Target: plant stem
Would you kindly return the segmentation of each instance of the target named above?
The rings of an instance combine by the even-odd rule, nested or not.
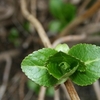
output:
[[[65,85],[71,99],[72,100],[80,100],[80,99],[72,83],[70,80],[68,80],[64,83]]]

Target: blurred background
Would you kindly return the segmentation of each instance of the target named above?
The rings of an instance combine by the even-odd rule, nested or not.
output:
[[[40,49],[44,47],[42,42],[36,30],[32,24],[24,17],[22,12],[21,10],[21,6],[22,6],[20,2],[22,0],[0,0],[0,100],[38,100],[38,98],[40,90],[40,86],[36,84],[27,78],[24,74],[21,69],[21,62],[24,58],[26,56],[30,53],[36,50]],[[60,43],[67,43],[70,47],[78,43],[89,43],[93,44],[100,45],[100,4],[96,6],[94,6],[96,2],[100,1],[98,0],[26,0],[27,8],[30,14],[37,18],[42,25],[53,46],[54,46]],[[82,87],[75,85],[75,87],[78,93],[81,100],[100,100],[97,94],[93,85]],[[55,98],[55,91],[53,87],[47,88],[45,96],[45,100],[69,100],[63,87],[64,86],[60,86],[59,88],[58,99]],[[63,34],[64,30],[68,29],[68,28],[71,24],[71,28]],[[92,10],[89,11],[89,10],[92,6]],[[75,22],[73,21],[78,20]],[[77,21],[82,20],[79,22]],[[100,89],[99,86],[98,89]]]

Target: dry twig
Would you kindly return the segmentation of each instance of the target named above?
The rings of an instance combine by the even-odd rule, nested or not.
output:
[[[95,33],[100,32],[100,23],[92,23],[90,24],[83,26],[85,27],[80,27],[75,30],[75,33],[80,34],[84,33],[87,34],[91,34]]]
[[[69,80],[65,82],[65,85],[67,89],[70,96],[71,100],[80,100],[80,98],[79,98],[77,93],[71,81]]]
[[[11,58],[8,56],[7,55],[5,59],[6,63],[5,69],[3,77],[3,82],[0,88],[0,100],[2,100],[4,94],[6,90],[9,76],[11,66],[12,62]]]
[[[73,20],[70,24],[63,29],[59,36],[60,37],[66,35],[64,34],[69,34],[73,28],[74,28],[87,19],[92,16],[93,16],[94,12],[95,14],[96,12],[100,7],[100,1],[97,1],[93,6],[84,13],[78,17]]]
[[[36,17],[36,13],[37,3],[36,5],[37,1],[38,0],[30,0],[31,10],[31,14],[35,17]],[[34,27],[30,22],[30,30],[32,34],[34,31]]]
[[[47,38],[46,33],[43,28],[41,24],[34,16],[29,13],[27,9],[26,2],[25,0],[21,0],[21,6],[22,12],[25,18],[30,21],[30,24],[31,22],[36,29],[45,47],[51,47],[51,45],[49,39]]]
[[[67,92],[64,84],[61,84],[61,87],[62,89],[65,94],[66,99],[69,100],[70,100],[70,98],[68,92]]]
[[[72,42],[73,41],[78,41],[82,40],[86,38],[86,35],[84,34],[80,35],[77,35],[73,36],[75,35],[71,35],[64,37],[62,37],[58,39],[55,41],[54,42],[52,46],[54,47],[59,44],[62,43],[70,41]]]
[[[14,8],[10,5],[7,7],[0,7],[0,21],[3,20],[4,20],[12,16],[14,12]]]
[[[12,61],[11,57],[15,56],[19,54],[19,51],[17,50],[11,50],[13,51],[4,52],[0,54],[0,61],[4,61],[2,60],[6,61],[6,64],[4,72],[2,86],[1,84],[0,91],[0,100],[2,99],[4,94],[6,90],[8,80],[10,72],[11,65]]]
[[[54,99],[55,100],[60,100],[60,93],[58,92],[60,92],[58,88],[55,92]]]
[[[33,91],[31,90],[29,90],[23,100],[30,100],[33,94]]]
[[[46,91],[46,88],[42,86],[40,89],[40,92],[38,100],[44,100],[44,95]]]
[[[19,92],[20,100],[23,100],[24,98],[24,87],[26,80],[25,74],[24,76],[22,73],[20,81]]]
[[[88,5],[91,0],[84,0],[84,1],[80,7],[79,8],[78,14],[79,13],[80,14],[85,11],[86,6]]]
[[[97,99],[100,100],[100,87],[98,79],[93,85],[93,87],[96,93]]]

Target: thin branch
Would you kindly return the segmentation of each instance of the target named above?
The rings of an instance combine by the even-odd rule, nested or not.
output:
[[[59,44],[62,43],[72,41],[70,42],[74,41],[78,41],[82,40],[86,38],[86,35],[84,34],[80,35],[71,35],[64,37],[59,38],[55,41],[54,42],[52,45],[54,47]]]
[[[14,12],[14,6],[13,8],[10,4],[8,7],[1,7],[0,5],[0,13],[1,11],[0,17],[0,21],[3,20],[4,20],[12,16]]]
[[[13,50],[11,50],[4,52],[0,53],[0,61],[5,60],[6,57],[15,57],[15,56],[20,54],[20,51],[17,49]]]
[[[30,0],[31,4],[31,10],[32,16],[33,14],[36,18],[36,9],[37,7],[36,6],[37,0]]]
[[[88,24],[82,27],[77,28],[75,31],[75,33],[80,34],[84,33],[87,34],[91,34],[95,33],[100,32],[100,23],[90,23],[92,24]]]
[[[36,17],[36,12],[37,4],[36,6],[37,0],[30,0],[30,4],[31,8],[30,6],[31,10],[31,14],[35,17]],[[34,33],[35,30],[33,25],[32,24],[31,22],[30,24],[30,29],[31,33]]]
[[[97,97],[97,100],[100,100],[100,87],[98,79],[94,84],[93,82],[93,86]]]
[[[59,36],[60,37],[70,33],[73,29],[74,28],[79,25],[79,24],[83,22],[90,17],[94,15],[93,14],[97,12],[99,10],[100,6],[100,1],[97,1],[93,6],[84,13],[78,17],[76,18],[68,25],[63,29]]]
[[[67,89],[70,96],[71,100],[80,100],[80,98],[79,98],[77,93],[71,81],[69,80],[65,82],[66,89]]]
[[[64,84],[61,84],[61,87],[62,89],[65,94],[66,99],[69,100],[70,100],[70,98],[68,92],[67,92]]]
[[[100,22],[100,8],[97,14],[97,18],[95,20],[96,23]]]
[[[8,55],[5,59],[6,63],[6,64],[3,77],[3,82],[0,88],[0,100],[2,99],[7,87],[7,84],[10,72],[12,60],[11,59]]]
[[[51,47],[51,44],[46,34],[46,33],[43,28],[40,22],[32,15],[28,12],[25,0],[21,0],[21,6],[22,12],[24,16],[27,20],[31,22],[36,29],[45,47]]]
[[[58,92],[60,92],[58,88],[57,90],[55,90],[54,100],[60,100],[60,93]]]
[[[26,78],[24,74],[21,75],[19,90],[19,94],[20,100],[23,100],[24,98],[24,87],[26,80]]]
[[[84,12],[86,7],[89,3],[91,0],[84,0],[84,1],[80,7],[79,6],[79,10],[78,13],[81,14],[83,13],[81,12]]]
[[[30,100],[33,95],[33,91],[31,90],[29,90],[25,96],[23,100]]]
[[[44,100],[45,96],[44,98],[45,91],[46,93],[46,88],[42,86],[40,89],[40,93],[38,99],[39,100]]]
[[[13,57],[21,53],[17,50],[12,50],[10,51],[0,53],[0,61],[6,61],[6,64],[3,77],[3,82],[0,88],[0,100],[2,99],[4,94],[6,90],[8,80],[10,72],[11,64],[12,62],[11,57]]]

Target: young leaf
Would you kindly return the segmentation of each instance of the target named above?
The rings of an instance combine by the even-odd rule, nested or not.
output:
[[[68,53],[69,49],[68,45],[66,44],[58,44],[55,48],[55,50],[65,52],[63,53]]]
[[[56,79],[51,75],[48,73],[48,69],[44,66],[48,58],[56,53],[57,53],[57,51],[53,49],[49,48],[43,48],[45,49],[41,49],[32,53],[33,54],[30,54],[22,61],[21,66],[22,70],[28,77],[30,79],[36,83],[40,85],[47,86],[52,86],[56,84],[57,83],[57,79]]]
[[[58,79],[58,84],[60,84],[66,81],[69,77],[71,75],[75,72],[80,65],[81,64],[82,64],[82,62],[81,62],[77,59],[76,59],[73,57],[65,53],[60,51],[60,52],[57,53],[50,57],[47,62],[47,66],[49,73],[57,79]],[[84,68],[85,68],[84,64],[83,64]]]
[[[76,58],[80,59],[85,64],[86,68],[85,72],[77,71],[70,77],[72,80],[74,82],[79,85],[83,86],[92,84],[94,82],[99,78],[100,78],[100,47],[94,45],[88,44],[79,44],[74,46],[69,50],[68,54],[75,57]]]

